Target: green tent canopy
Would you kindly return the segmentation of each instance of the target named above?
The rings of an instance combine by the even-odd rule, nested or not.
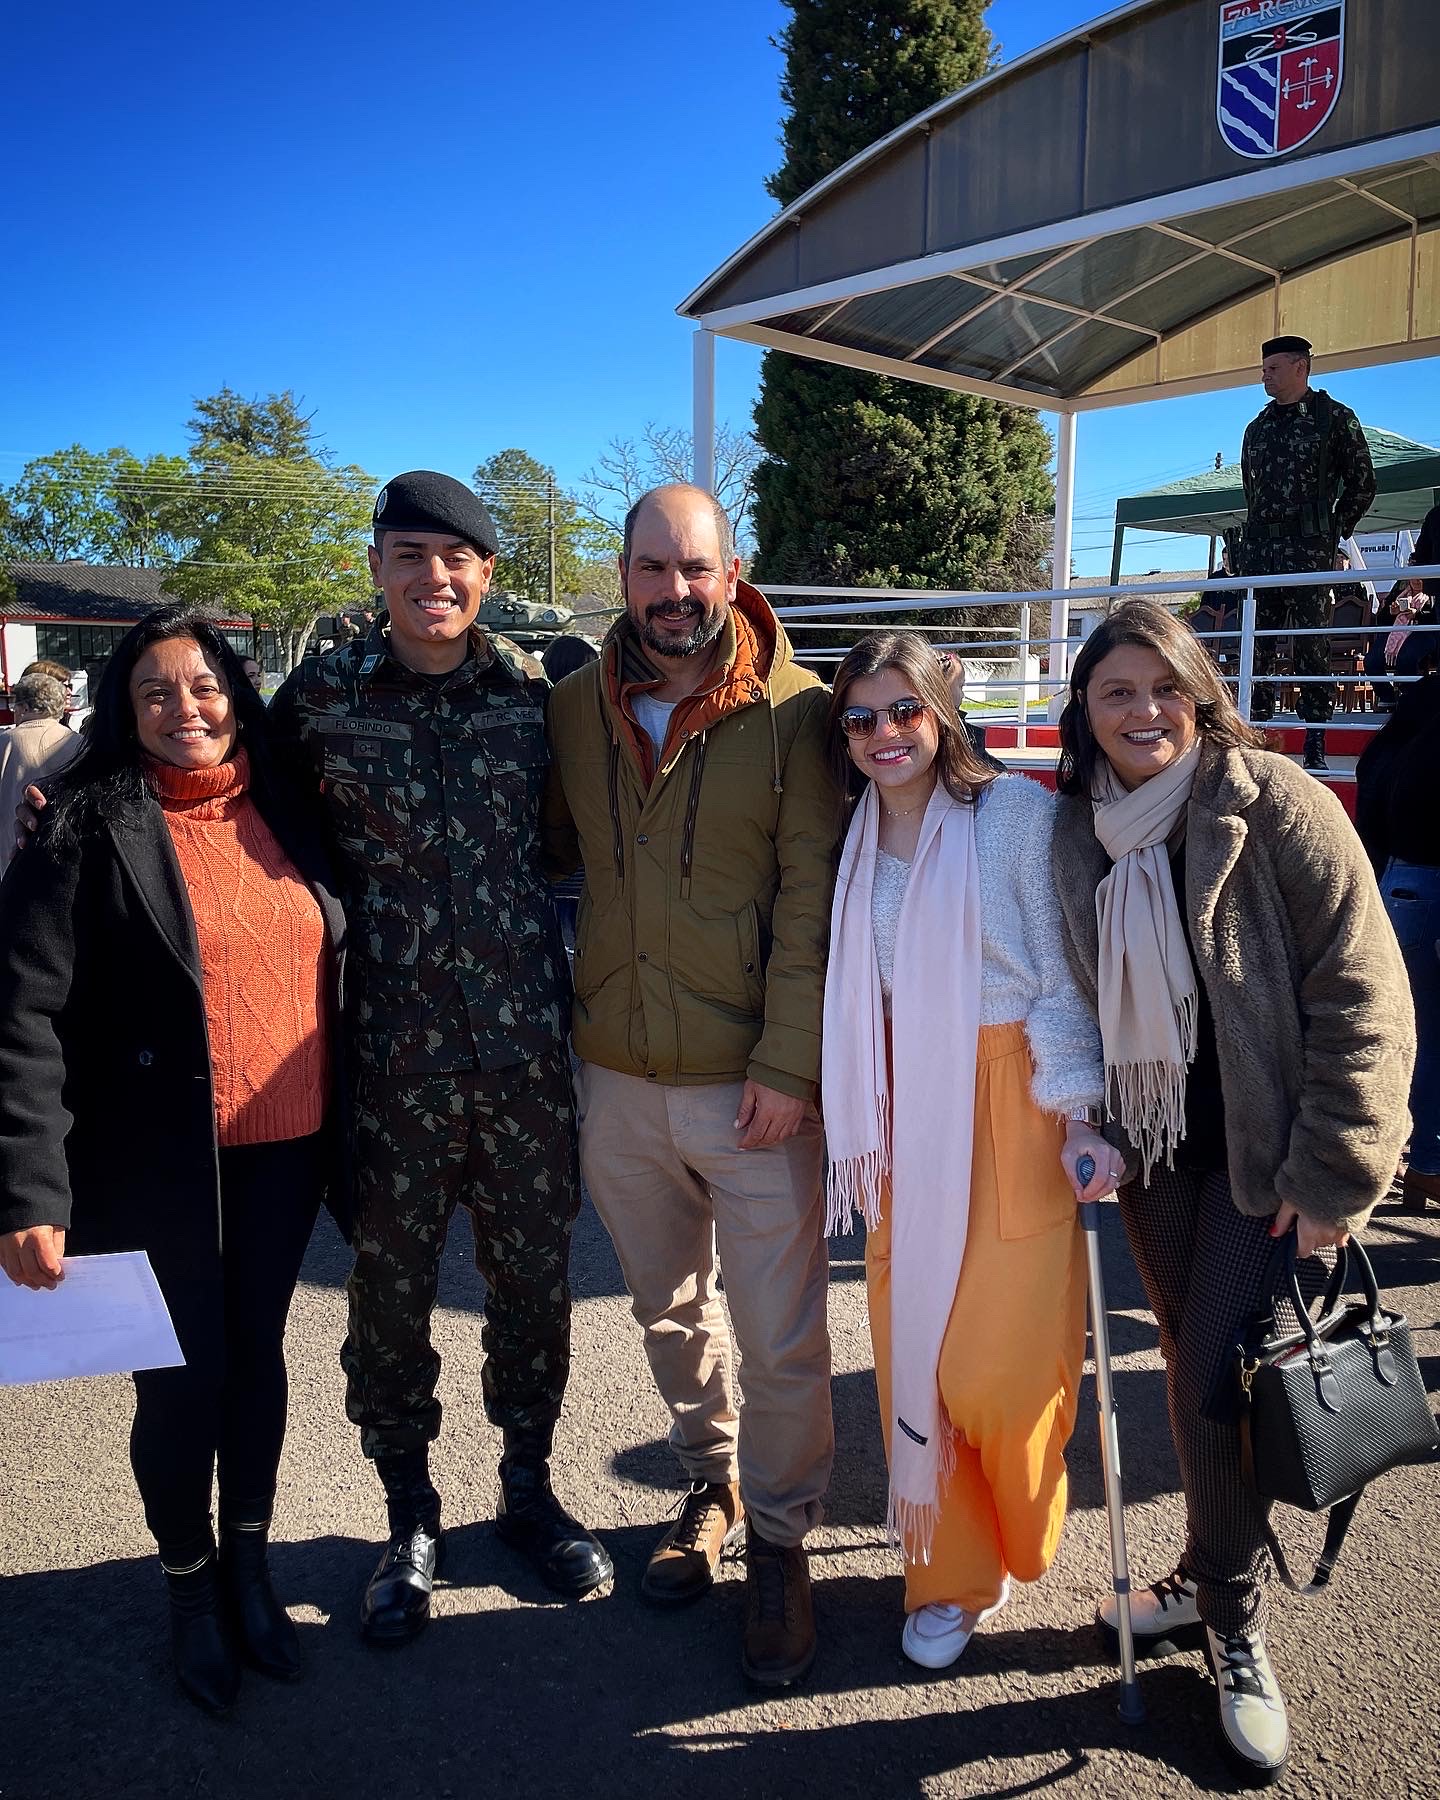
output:
[[[1196,536],[1217,536],[1244,521],[1247,509],[1238,463],[1117,501],[1110,582],[1118,584],[1125,531],[1134,528]],[[1386,533],[1417,526],[1429,510],[1440,501],[1440,451],[1387,431],[1364,426],[1377,476],[1377,495],[1371,509],[1357,527],[1358,532]]]

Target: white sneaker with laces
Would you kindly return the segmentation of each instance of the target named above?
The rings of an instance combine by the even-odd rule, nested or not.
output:
[[[1198,1636],[1202,1624],[1198,1612],[1196,1584],[1178,1568],[1170,1576],[1131,1594],[1131,1617],[1133,1634],[1138,1643],[1145,1646],[1163,1639],[1175,1640],[1188,1634]],[[1118,1635],[1118,1602],[1113,1592],[1103,1600],[1097,1610],[1098,1623],[1108,1632]]]
[[[1268,1782],[1282,1774],[1289,1756],[1290,1740],[1286,1707],[1262,1636],[1250,1632],[1224,1637],[1206,1628],[1207,1652],[1219,1692],[1220,1724],[1227,1752],[1252,1776]]]
[[[951,1604],[934,1603],[923,1606],[907,1616],[902,1638],[902,1652],[917,1665],[931,1669],[943,1669],[956,1662],[963,1653],[977,1628],[1000,1612],[1009,1600],[1011,1589],[1010,1578],[1005,1576],[998,1599],[989,1607],[977,1613]]]

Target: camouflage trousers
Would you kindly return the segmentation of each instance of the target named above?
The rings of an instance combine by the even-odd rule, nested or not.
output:
[[[502,1428],[530,1430],[552,1426],[560,1410],[569,1369],[571,1299],[568,1272],[571,1234],[579,1200],[569,1054],[561,1052],[503,1070],[402,1078],[362,1072],[355,1095],[355,1263],[348,1282],[349,1331],[340,1357],[347,1379],[346,1409],[368,1456],[419,1449],[437,1437],[442,1411],[435,1393],[440,1361],[431,1343],[430,1322],[447,1231],[457,1204],[470,1212],[475,1262],[488,1287],[482,1332],[482,1389],[487,1418]]]
[[[1321,629],[1329,623],[1333,604],[1332,590],[1324,586],[1256,590],[1256,621],[1258,631],[1308,628]],[[1246,545],[1247,573],[1300,573],[1334,568],[1336,554],[1324,546],[1282,540]],[[1260,722],[1272,718],[1277,708],[1277,687],[1259,678],[1277,674],[1285,641],[1276,637],[1256,637],[1251,715]],[[1330,676],[1330,641],[1327,637],[1298,636],[1291,640],[1287,657],[1291,672],[1298,676]],[[1308,723],[1323,723],[1333,715],[1336,688],[1330,682],[1307,681],[1297,684],[1296,715]]]

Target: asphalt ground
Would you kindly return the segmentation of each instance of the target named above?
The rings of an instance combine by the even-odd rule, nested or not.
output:
[[[498,1443],[477,1405],[481,1289],[463,1220],[451,1233],[436,1325],[446,1417],[434,1461],[447,1512],[449,1562],[428,1632],[404,1651],[372,1652],[357,1637],[357,1604],[383,1527],[379,1491],[344,1417],[339,1366],[347,1253],[326,1219],[317,1233],[290,1319],[291,1415],[272,1566],[300,1630],[308,1667],[293,1688],[250,1676],[230,1718],[208,1720],[181,1698],[170,1672],[163,1591],[127,1466],[130,1384],[114,1378],[0,1391],[0,1795],[5,1800],[238,1800],[242,1797],[665,1796],[710,1800],[977,1795],[1162,1796],[1238,1791],[1214,1738],[1215,1693],[1198,1650],[1141,1666],[1146,1723],[1129,1728],[1116,1717],[1116,1671],[1091,1620],[1110,1567],[1090,1391],[1071,1450],[1072,1510],[1056,1566],[980,1633],[955,1669],[932,1679],[900,1655],[902,1581],[881,1534],[885,1485],[858,1239],[834,1241],[831,1296],[838,1451],[826,1525],[811,1539],[821,1651],[804,1687],[774,1698],[751,1693],[738,1670],[744,1570],[733,1561],[710,1596],[678,1613],[647,1608],[637,1590],[646,1555],[678,1499],[680,1483],[609,1244],[588,1205],[576,1231],[574,1369],[555,1462],[558,1491],[607,1541],[618,1569],[613,1589],[578,1604],[557,1604],[495,1536],[491,1521]],[[1270,1643],[1289,1701],[1296,1748],[1284,1792],[1311,1797],[1440,1795],[1436,1594],[1440,1581],[1440,1480],[1433,1469],[1399,1471],[1371,1490],[1328,1597],[1302,1604],[1278,1589]],[[1170,1570],[1182,1519],[1155,1336],[1112,1209],[1106,1209],[1106,1255],[1132,1566],[1140,1581]],[[1411,1318],[1430,1391],[1440,1391],[1440,1218],[1408,1219],[1392,1203],[1378,1211],[1369,1239],[1383,1286]],[[1289,1542],[1316,1544],[1315,1520],[1289,1515]]]

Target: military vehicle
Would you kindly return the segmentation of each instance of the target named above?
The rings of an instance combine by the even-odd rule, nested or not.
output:
[[[482,629],[502,636],[520,648],[539,656],[553,639],[573,628],[573,610],[565,605],[530,602],[514,592],[492,590],[479,609],[475,623]]]

